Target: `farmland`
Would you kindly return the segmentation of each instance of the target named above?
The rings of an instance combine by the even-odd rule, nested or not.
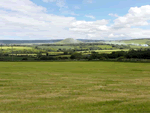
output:
[[[138,56],[136,58],[140,59],[149,59],[149,58],[146,53],[146,52],[150,47],[150,46],[131,45],[109,44],[102,42],[93,42],[84,43],[81,41],[76,40],[71,38],[67,38],[69,39],[65,39],[57,43],[32,44],[28,45],[16,44],[12,45],[14,44],[2,44],[0,48],[0,61],[20,61],[24,60],[29,61],[42,60],[64,60],[77,59],[77,60],[81,59],[88,60],[96,59],[100,59],[102,60],[115,58],[117,61],[117,58],[121,57],[121,59],[126,59],[135,58],[135,57],[137,55],[127,55],[129,51],[132,53],[130,50],[136,50],[140,52],[141,50],[141,52],[145,51],[145,53],[141,53],[144,55],[138,54]],[[98,54],[104,54],[102,55],[97,55],[99,56],[93,54],[94,52]],[[109,55],[107,54],[112,54],[113,52],[113,55]],[[115,55],[115,52],[119,52],[117,53]],[[145,40],[144,38],[142,41]],[[137,52],[132,51],[135,53]],[[108,55],[103,55],[106,54]],[[123,52],[124,50],[124,54]]]
[[[147,44],[147,42],[150,42],[150,39],[139,39],[135,40],[127,40],[121,41],[128,44],[132,43],[141,44]]]
[[[13,46],[14,51],[15,50],[25,50],[23,49],[27,50],[31,50],[32,48],[33,47],[28,47],[20,46],[22,47]],[[13,49],[12,48],[11,46],[10,46],[3,46],[2,49],[7,50]]]
[[[150,71],[150,63],[137,63],[105,62],[1,62],[0,65],[0,113],[16,113],[20,112],[23,113],[28,112],[32,113],[35,112],[39,113],[43,112],[64,113],[77,113],[82,112],[86,113],[97,112],[101,113],[105,112],[118,113],[136,112],[137,113],[150,112],[150,97],[149,93],[150,89],[150,77],[149,79]]]

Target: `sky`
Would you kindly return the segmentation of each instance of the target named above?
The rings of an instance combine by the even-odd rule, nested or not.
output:
[[[110,40],[115,40],[145,38],[150,38],[150,4],[149,0],[0,0],[0,40],[46,40],[59,39],[72,38],[77,39]]]

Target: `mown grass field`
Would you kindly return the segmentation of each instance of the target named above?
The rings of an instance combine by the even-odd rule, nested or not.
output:
[[[129,51],[129,49],[117,49],[113,50],[95,50],[95,52],[102,53],[111,53],[117,51]]]
[[[109,54],[116,51],[129,51],[129,49],[117,49],[113,50],[92,50],[91,52],[89,51],[81,51],[77,52],[80,53],[80,52],[84,54],[92,54],[90,53],[93,51],[100,53],[98,54],[103,54],[104,53]],[[87,53],[85,53],[85,52],[86,52]]]
[[[57,49],[61,49],[59,48],[64,49],[74,49],[74,47],[72,46],[38,46],[39,48],[44,49],[52,49],[50,48]]]
[[[150,63],[132,63],[110,62],[0,62],[0,113],[80,113],[131,113],[146,113],[150,112]]]
[[[34,48],[30,47],[18,46],[13,46],[13,49],[16,50],[24,50],[24,49],[28,50],[32,50]],[[10,46],[2,46],[2,49],[6,50],[7,49],[12,49],[12,47]]]

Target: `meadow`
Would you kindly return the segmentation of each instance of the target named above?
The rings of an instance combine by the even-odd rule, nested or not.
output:
[[[149,39],[142,39],[136,40],[137,39],[133,40],[127,40],[121,41],[128,44],[132,43],[139,44],[146,44],[146,42],[150,41]]]
[[[150,112],[150,76],[150,63],[143,63],[103,62],[98,61],[96,62],[0,62],[0,113],[51,113],[90,113],[139,113],[146,113]]]
[[[23,49],[28,50],[32,50],[34,48],[30,47],[18,46],[13,46],[13,49],[16,50],[25,50]],[[7,50],[12,50],[12,47],[10,46],[3,46],[2,49],[6,50],[9,49]]]

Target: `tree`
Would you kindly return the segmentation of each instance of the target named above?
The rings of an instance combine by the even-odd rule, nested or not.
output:
[[[78,59],[78,60],[82,58],[82,53],[73,53],[70,57],[70,59]]]
[[[65,50],[64,55],[68,55],[68,52],[66,51]]]

